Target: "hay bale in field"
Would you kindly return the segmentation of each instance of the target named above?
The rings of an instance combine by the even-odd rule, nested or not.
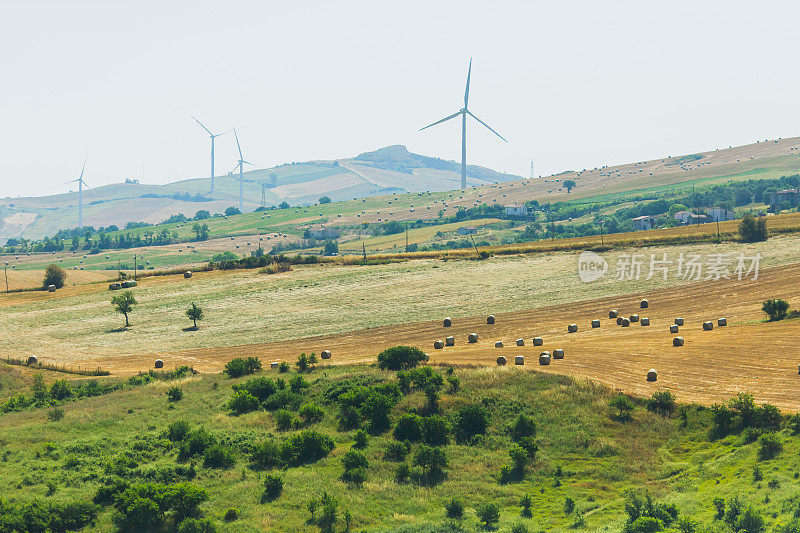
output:
[[[684,339],[681,337],[675,337],[673,340],[673,346],[683,346],[684,344]]]
[[[56,290],[56,286],[52,284],[51,284],[49,285],[48,286],[48,292],[55,292]]]
[[[524,339],[522,338],[516,340],[516,345],[519,346],[524,346],[525,344]]]
[[[493,315],[489,315],[486,320],[486,323],[489,324],[494,324],[495,322],[495,318]]]
[[[640,308],[645,309],[649,307],[649,301],[646,299],[642,299],[640,303]]]
[[[154,364],[155,369],[159,369],[163,368],[164,364],[162,360],[161,359],[157,359]]]
[[[618,325],[622,325],[622,322],[624,318],[619,316],[617,317],[616,318],[616,324]]]
[[[502,348],[503,346],[503,341],[496,341],[495,343],[495,347],[498,348]]]
[[[591,323],[591,327],[594,328],[599,328],[600,326],[600,320],[598,319],[593,319]]]
[[[727,326],[727,319],[725,318],[718,318],[718,326]]]
[[[507,362],[505,357],[503,356],[499,356],[496,360],[498,366],[502,366],[506,365]]]
[[[609,319],[613,319],[618,318],[618,310],[614,309],[609,311]]]
[[[26,361],[27,365],[31,365],[32,366],[37,364],[38,362],[38,358],[35,356],[32,355],[28,357]]]
[[[275,361],[274,361],[270,363],[270,368],[274,370],[279,368],[279,362]]]
[[[518,356],[515,356],[515,365],[519,366],[524,365],[524,356],[520,355],[516,355]]]
[[[648,382],[653,382],[657,381],[657,371],[654,369],[650,369],[647,373],[646,378]]]
[[[630,320],[627,318],[622,318],[621,324],[621,327],[629,327],[630,325]]]
[[[470,333],[468,336],[468,343],[477,343],[478,341],[478,334],[476,333]]]
[[[684,318],[679,317],[674,319],[676,320],[674,321],[675,325],[682,326],[684,325]]]
[[[551,356],[550,352],[546,351],[540,354],[539,359],[539,364],[542,365],[549,365],[551,361]]]
[[[114,282],[110,284],[109,285],[109,290],[117,290],[121,289],[121,284],[118,282]]]
[[[634,314],[630,316],[629,320],[631,323],[636,322],[638,322],[640,318],[638,314]]]
[[[542,346],[543,344],[543,338],[539,337],[534,337],[533,340],[533,345],[536,346]]]
[[[454,346],[455,342],[455,340],[453,336],[447,336],[445,340],[445,345],[448,346]]]
[[[712,321],[707,321],[702,324],[702,328],[704,331],[708,331],[713,330],[714,325]]]
[[[192,277],[192,273],[191,271],[187,271],[183,274],[185,279],[186,277],[187,279]]]
[[[650,319],[646,317],[642,317],[644,318],[641,318],[640,323],[641,326],[650,326]]]
[[[568,332],[570,333],[574,333],[578,331],[578,327],[577,324],[572,324],[568,325]]]
[[[450,317],[446,317],[443,321],[443,327],[451,327],[452,325],[452,321]]]
[[[321,359],[330,359],[332,356],[332,354],[330,350],[323,350],[320,355]]]
[[[443,349],[444,347],[444,341],[440,340],[437,340],[433,342],[434,349]]]
[[[672,325],[670,325],[670,333],[678,333],[679,329],[679,326],[674,324]]]
[[[555,359],[563,359],[565,354],[564,349],[554,349],[552,356]]]

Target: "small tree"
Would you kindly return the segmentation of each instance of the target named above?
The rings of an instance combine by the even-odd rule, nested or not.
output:
[[[464,510],[463,503],[459,500],[454,498],[445,505],[446,516],[451,519],[458,520],[463,519]]]
[[[481,506],[476,509],[476,515],[483,525],[484,529],[489,529],[494,527],[499,521],[499,507],[494,503],[488,503]]]
[[[278,498],[282,492],[284,483],[282,478],[280,476],[271,474],[266,474],[264,483],[265,489],[262,496],[262,502],[271,502]]]
[[[527,494],[521,499],[520,504],[522,507],[521,516],[525,518],[531,518],[532,516],[531,505],[532,507],[532,499]]]
[[[751,213],[746,213],[740,222],[738,231],[740,238],[743,242],[754,242],[765,241],[768,237],[768,233],[766,225],[766,218],[760,216],[757,220]]]
[[[576,182],[573,180],[565,180],[563,183],[563,187],[567,188],[568,194],[572,189],[576,187]]]
[[[117,312],[124,315],[125,319],[125,328],[129,327],[129,323],[128,314],[132,312],[134,307],[137,303],[132,291],[126,291],[121,294],[113,297],[111,302]]]
[[[203,309],[193,302],[186,311],[186,315],[189,319],[193,320],[193,328],[196,329],[198,328],[197,321],[202,319],[204,315]]]
[[[180,401],[183,397],[183,393],[182,389],[178,386],[174,386],[169,388],[166,393],[167,397],[170,402],[175,402]]]
[[[324,197],[320,197],[318,201],[319,201],[320,204],[324,204],[331,203],[331,198],[327,196],[322,196]]]
[[[772,299],[763,301],[762,310],[768,317],[768,321],[776,321],[784,319],[788,315],[789,304],[786,300],[780,299]]]
[[[401,370],[413,368],[426,359],[425,353],[421,350],[415,347],[403,346],[397,346],[386,349],[377,356],[379,366],[381,370],[387,369],[392,370]]]
[[[66,272],[56,264],[51,264],[46,267],[43,283],[43,289],[47,290],[50,285],[54,285],[58,289],[63,288],[66,276]]]
[[[631,411],[633,410],[634,406],[631,400],[626,396],[620,394],[610,400],[609,405],[612,408],[617,409],[617,412],[612,414],[612,419],[622,422],[627,422],[632,420]]]

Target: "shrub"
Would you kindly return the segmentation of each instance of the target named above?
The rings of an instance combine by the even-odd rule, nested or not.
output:
[[[300,393],[306,388],[310,386],[303,376],[299,375],[294,375],[289,381],[290,388],[291,392],[296,393]]]
[[[422,476],[430,479],[442,473],[448,463],[445,451],[441,448],[421,444],[414,454],[413,462],[415,466],[421,466],[423,471]]]
[[[363,483],[366,479],[366,471],[369,465],[367,457],[360,451],[351,448],[342,458],[342,462],[344,469],[341,479],[344,481],[354,483]]]
[[[487,409],[480,405],[476,404],[473,404],[462,407],[459,411],[456,418],[456,437],[459,442],[471,442],[475,436],[484,434],[488,428],[489,422],[489,414]]]
[[[523,523],[519,522],[515,524],[514,524],[511,529],[511,533],[528,533],[528,529],[526,525]]]
[[[204,455],[204,466],[210,468],[222,468],[226,469],[232,467],[236,461],[233,452],[227,447],[220,444],[214,444],[206,449]]]
[[[338,503],[335,498],[329,495],[325,491],[321,499],[322,511],[321,515],[317,521],[317,524],[322,531],[331,532],[335,531],[335,525],[338,519]]]
[[[675,409],[676,404],[674,395],[668,390],[654,392],[650,399],[647,402],[647,410],[665,416],[671,416]]]
[[[464,510],[463,505],[459,499],[453,498],[445,506],[446,516],[451,519],[459,520],[463,518]]]
[[[47,412],[47,417],[49,421],[53,422],[57,422],[63,419],[65,415],[65,409],[58,407],[56,407]]]
[[[713,504],[715,508],[715,519],[721,520],[725,515],[725,502],[723,498],[718,497],[713,499]]]
[[[528,461],[528,457],[527,453],[523,448],[518,445],[512,447],[509,451],[509,455],[511,459],[514,466],[514,469],[517,473],[522,474],[524,473],[525,467]]]
[[[292,436],[285,441],[281,448],[281,452],[283,461],[288,464],[294,466],[315,462],[327,456],[334,449],[334,443],[331,437],[312,430],[305,430]]]
[[[306,424],[311,424],[320,421],[324,416],[324,410],[315,403],[309,403],[302,406],[299,411],[299,415],[303,418]]]
[[[73,395],[73,391],[69,383],[66,380],[62,379],[56,381],[51,385],[49,394],[51,398],[58,401],[62,401],[72,396]]]
[[[262,369],[262,365],[260,361],[257,357],[248,357],[246,358],[236,358],[228,362],[225,366],[225,373],[227,373],[230,378],[236,378],[252,374]]]
[[[296,409],[302,401],[302,397],[299,395],[294,393],[289,390],[284,389],[278,391],[273,394],[263,402],[263,407],[268,410],[275,410],[283,408],[287,408]]]
[[[363,430],[358,430],[355,434],[354,438],[355,440],[354,447],[360,449],[366,448],[368,441],[368,436],[367,432]]]
[[[177,402],[183,398],[183,393],[182,388],[176,386],[171,386],[166,392],[167,397],[169,402]]]
[[[618,411],[612,414],[611,419],[621,422],[627,422],[632,420],[631,412],[634,407],[633,402],[625,395],[620,394],[609,400],[609,407]]]
[[[239,511],[235,508],[229,508],[226,512],[223,519],[225,522],[229,522],[236,521],[239,517]]]
[[[46,267],[42,288],[46,291],[50,285],[54,285],[58,289],[63,288],[67,273],[56,264],[51,264]]]
[[[281,431],[286,431],[292,428],[295,421],[294,416],[289,410],[281,409],[276,411],[274,415],[276,428]]]
[[[250,457],[255,466],[264,469],[270,469],[281,465],[283,461],[282,459],[280,446],[274,440],[267,440],[254,447]]]
[[[172,442],[176,442],[181,441],[185,438],[189,431],[189,423],[184,420],[179,420],[171,422],[168,428],[166,434],[167,439],[168,439]]]
[[[447,377],[447,380],[449,384],[450,389],[450,393],[457,393],[460,388],[461,380],[457,376],[453,376],[451,375]]]
[[[394,400],[391,398],[374,390],[372,390],[364,402],[361,409],[361,414],[368,422],[368,429],[373,434],[380,434],[390,427],[389,415],[394,404]]]
[[[494,503],[487,503],[476,508],[476,515],[486,530],[494,527],[499,523],[499,507]]]
[[[522,507],[521,516],[525,518],[532,518],[532,512],[531,508],[532,504],[532,500],[529,495],[526,494],[520,501],[520,506]]]
[[[449,444],[449,437],[451,430],[450,424],[443,417],[434,415],[435,416],[426,417],[421,419],[421,424],[422,440],[427,444],[433,446],[440,446]]]
[[[422,437],[421,417],[414,414],[406,413],[397,422],[393,432],[394,438],[400,441],[419,442]]]
[[[749,507],[740,515],[735,528],[738,532],[747,533],[761,533],[765,530],[764,519],[762,515],[751,506],[747,506]]]
[[[424,352],[416,347],[402,346],[397,346],[386,349],[377,356],[379,366],[381,370],[387,369],[396,371],[413,368],[426,359]]]
[[[573,499],[569,497],[568,496],[565,500],[564,507],[564,511],[567,516],[571,515],[572,513],[575,509],[575,503]]]
[[[200,427],[190,432],[184,440],[179,450],[179,460],[186,460],[195,455],[204,453],[207,448],[217,443],[216,437],[206,431],[204,428]]]
[[[624,533],[651,533],[661,531],[664,529],[664,525],[662,521],[656,518],[648,516],[643,516],[630,523],[625,525]]]
[[[532,418],[529,417],[524,414],[519,414],[513,423],[508,426],[508,431],[510,436],[513,441],[518,443],[524,439],[530,437],[535,437],[537,428],[535,423]]]
[[[409,450],[406,445],[400,442],[391,442],[387,445],[387,449],[384,453],[384,458],[389,461],[401,462],[404,461]]]
[[[279,365],[278,369],[279,373],[287,373],[289,370],[289,365],[286,361],[282,361]]]
[[[395,471],[395,481],[398,483],[403,483],[407,482],[410,476],[411,471],[409,465],[406,463],[402,463],[398,465]]]
[[[177,528],[177,533],[215,533],[217,530],[213,523],[209,519],[191,518],[187,518],[180,522]]]
[[[741,242],[756,242],[768,240],[768,231],[766,225],[766,217],[760,217],[756,219],[752,214],[748,213],[743,216],[740,222],[738,231]]]
[[[243,390],[235,391],[228,403],[228,407],[234,414],[239,415],[254,411],[259,408],[259,403],[258,399],[249,393]]]
[[[282,492],[284,483],[282,477],[276,475],[268,474],[265,476],[264,485],[265,489],[262,495],[262,503],[267,502],[272,502],[280,496]]]
[[[768,433],[763,435],[759,439],[759,453],[758,451],[759,460],[770,460],[777,456],[783,449],[782,443],[777,435],[773,433]]]
[[[762,310],[768,317],[768,321],[777,321],[786,318],[789,308],[789,304],[786,300],[780,299],[771,299],[763,302],[762,306]]]

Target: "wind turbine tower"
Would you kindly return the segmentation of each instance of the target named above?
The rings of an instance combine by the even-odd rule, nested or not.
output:
[[[238,151],[240,156],[238,161],[237,166],[239,170],[240,192],[239,207],[240,212],[243,212],[243,165],[246,164],[253,165],[253,163],[243,160],[243,156],[238,138],[238,135],[234,127],[233,130],[235,137]]]
[[[87,150],[80,175],[78,179],[69,181],[66,183],[78,183],[78,229],[83,229],[83,216],[82,212],[83,208],[83,188],[84,184],[96,197],[97,195],[93,189],[86,184],[83,178],[88,154]]]
[[[505,142],[509,142],[501,136],[501,135],[480,119],[468,110],[468,104],[471,69],[472,58],[470,60],[464,98],[464,107],[457,112],[420,129],[420,131],[447,121],[460,115],[462,118],[462,154],[461,177],[461,189],[466,189],[466,147],[467,115],[472,117],[496,135]]]
[[[211,141],[211,174],[210,178],[211,182],[211,188],[209,194],[213,193],[214,189],[215,173],[214,154],[215,138],[225,134],[230,133],[228,131],[218,134],[214,134],[194,116],[191,117],[209,134]]]
[[[534,161],[532,158],[531,162],[530,171],[530,179],[532,179],[535,177],[534,168]]]

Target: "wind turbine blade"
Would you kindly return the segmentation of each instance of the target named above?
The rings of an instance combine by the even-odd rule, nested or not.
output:
[[[250,165],[255,166],[255,164],[247,161],[242,160],[241,162],[244,164],[246,164]]]
[[[74,180],[69,180],[52,186],[46,189],[48,191],[65,185],[79,181],[78,179],[72,179]]]
[[[457,112],[451,115],[433,123],[420,129],[419,131],[429,128],[433,126],[444,122],[456,117],[461,114],[462,114],[462,110]]]
[[[212,135],[215,137],[218,137],[226,134],[231,133],[232,130],[230,130],[217,134]]]
[[[196,117],[192,116],[193,119],[210,135],[213,136],[213,135],[210,130],[203,125]]]
[[[80,176],[79,180],[80,179],[82,180],[84,174],[86,162],[88,157],[88,149],[87,149],[84,160]]]
[[[470,112],[466,111],[467,113],[487,128],[494,133],[505,142],[509,142],[504,138],[487,124]]]
[[[82,181],[84,186],[90,191],[97,197],[99,197],[99,196],[94,190],[94,189],[89,186],[85,181],[81,179],[80,181]]]
[[[240,160],[244,159],[243,158],[242,153],[239,142],[238,137],[238,135],[235,129],[236,128],[233,128],[233,132],[235,136],[236,140],[237,148],[239,152],[240,156]]]
[[[464,108],[466,109],[468,104],[469,90],[470,82],[471,68],[472,58],[470,58],[468,73],[464,101]]]

